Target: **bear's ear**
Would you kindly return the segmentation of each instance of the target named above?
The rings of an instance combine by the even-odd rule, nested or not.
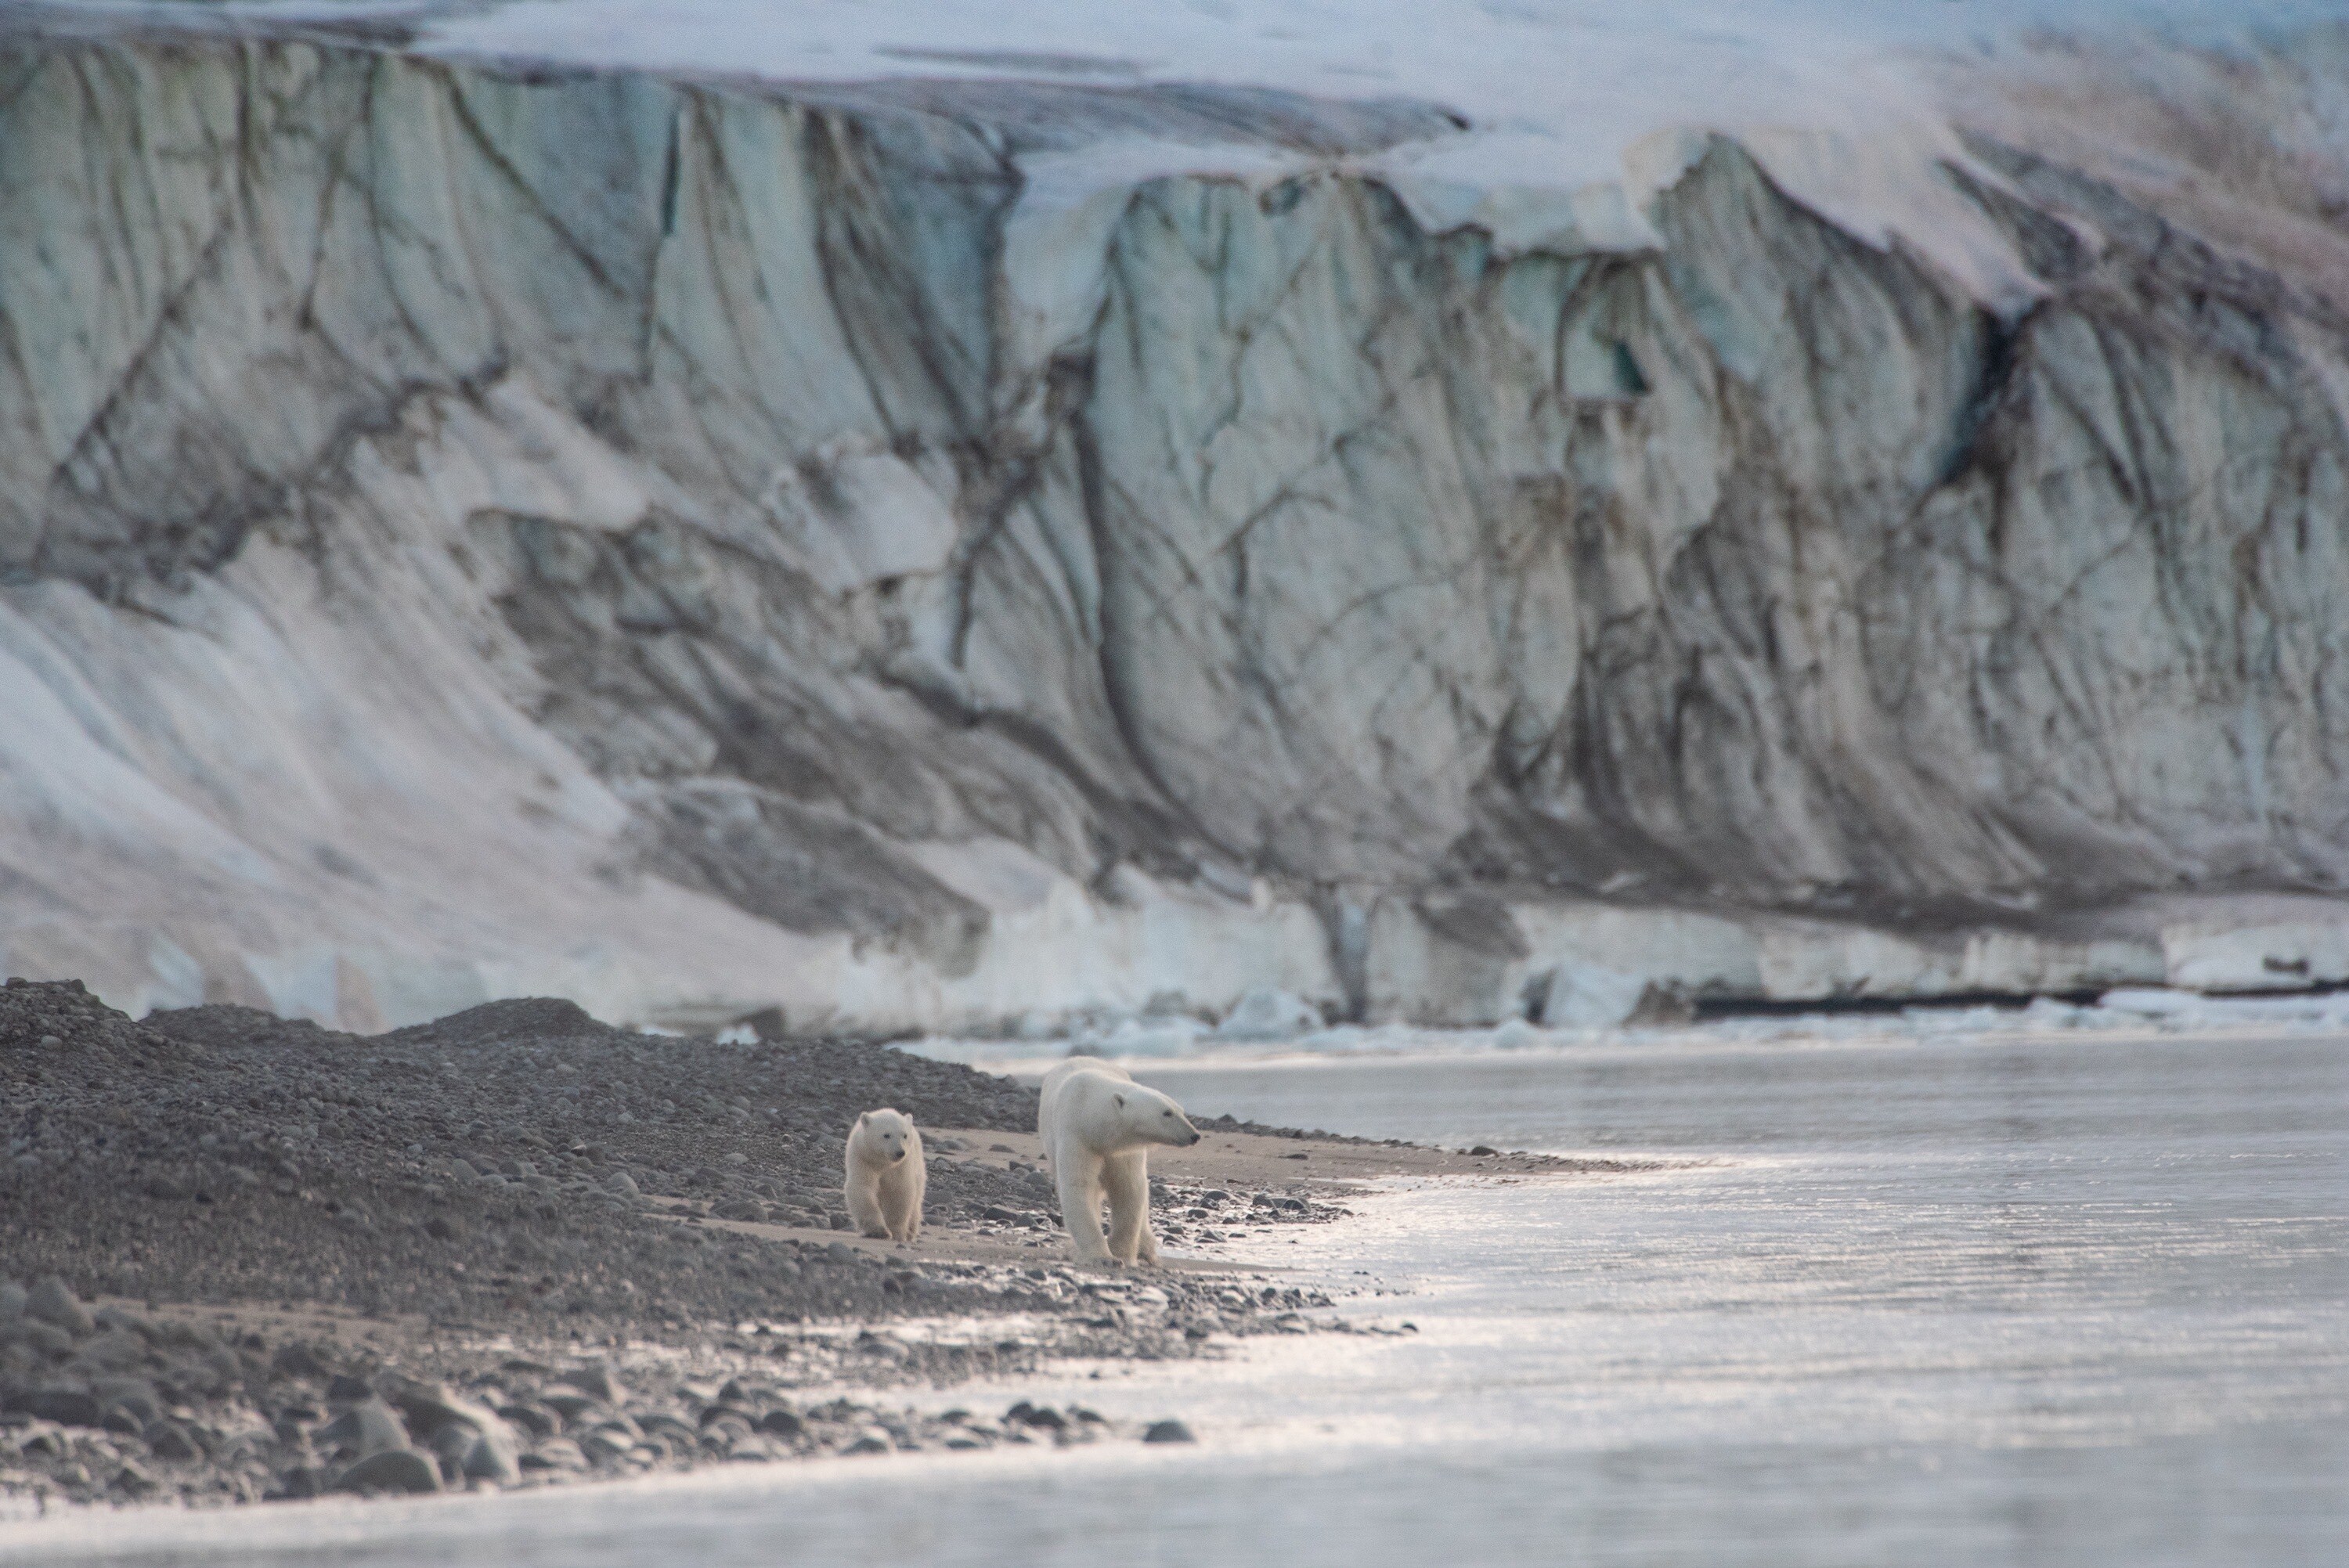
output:
[[[865,1125],[868,1119],[869,1113],[860,1113],[856,1123],[859,1127]]]
[[[1115,1106],[1120,1109],[1123,1109],[1126,1104],[1126,1099],[1123,1093],[1114,1093],[1113,1099]]]

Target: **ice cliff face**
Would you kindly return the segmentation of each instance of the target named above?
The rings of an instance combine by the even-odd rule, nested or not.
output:
[[[926,79],[751,85],[449,58],[309,23],[129,34],[61,12],[16,23],[0,70],[0,951],[11,970],[83,974],[131,1005],[229,995],[367,1027],[509,990],[562,990],[623,1017],[709,1022],[766,1006],[890,1026],[1180,999],[1207,1008],[1273,984],[1361,1013],[1462,1021],[1575,1007],[1627,975],[1728,996],[2065,988],[2133,979],[2254,986],[2349,975],[2342,643],[2349,634],[2349,302],[2340,35],[2314,31],[2273,54],[2020,52],[1942,72],[1949,134],[1918,156],[1882,229],[1800,196],[1816,146],[1691,129],[1642,139],[1622,184],[1536,205],[1447,205],[1429,177],[1464,117],[1408,97],[1347,102],[1239,86]]]

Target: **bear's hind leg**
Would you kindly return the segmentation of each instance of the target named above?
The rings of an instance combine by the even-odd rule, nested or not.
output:
[[[1149,1196],[1145,1150],[1136,1150],[1106,1158],[1103,1162],[1102,1183],[1107,1190],[1111,1214],[1110,1252],[1119,1262],[1156,1264],[1157,1248],[1149,1223]]]

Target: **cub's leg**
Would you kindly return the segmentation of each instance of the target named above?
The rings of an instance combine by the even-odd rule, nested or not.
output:
[[[909,1149],[904,1162],[893,1172],[887,1215],[890,1235],[897,1241],[909,1243],[916,1240],[921,1230],[926,1185],[926,1167],[917,1149]]]
[[[860,1234],[873,1239],[889,1235],[888,1221],[885,1213],[880,1192],[881,1181],[878,1174],[860,1168],[852,1161],[847,1169],[843,1194],[846,1207],[852,1221]]]
[[[1103,1162],[1102,1181],[1108,1193],[1111,1216],[1110,1252],[1121,1262],[1154,1265],[1159,1254],[1148,1219],[1149,1191],[1146,1168],[1147,1150],[1135,1150],[1108,1157]]]

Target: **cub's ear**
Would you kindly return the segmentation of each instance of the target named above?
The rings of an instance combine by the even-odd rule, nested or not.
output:
[[[1120,1109],[1123,1109],[1126,1105],[1126,1099],[1123,1093],[1114,1093],[1113,1099],[1115,1106]]]
[[[868,1119],[869,1113],[860,1113],[855,1125],[861,1126],[865,1125]]]

